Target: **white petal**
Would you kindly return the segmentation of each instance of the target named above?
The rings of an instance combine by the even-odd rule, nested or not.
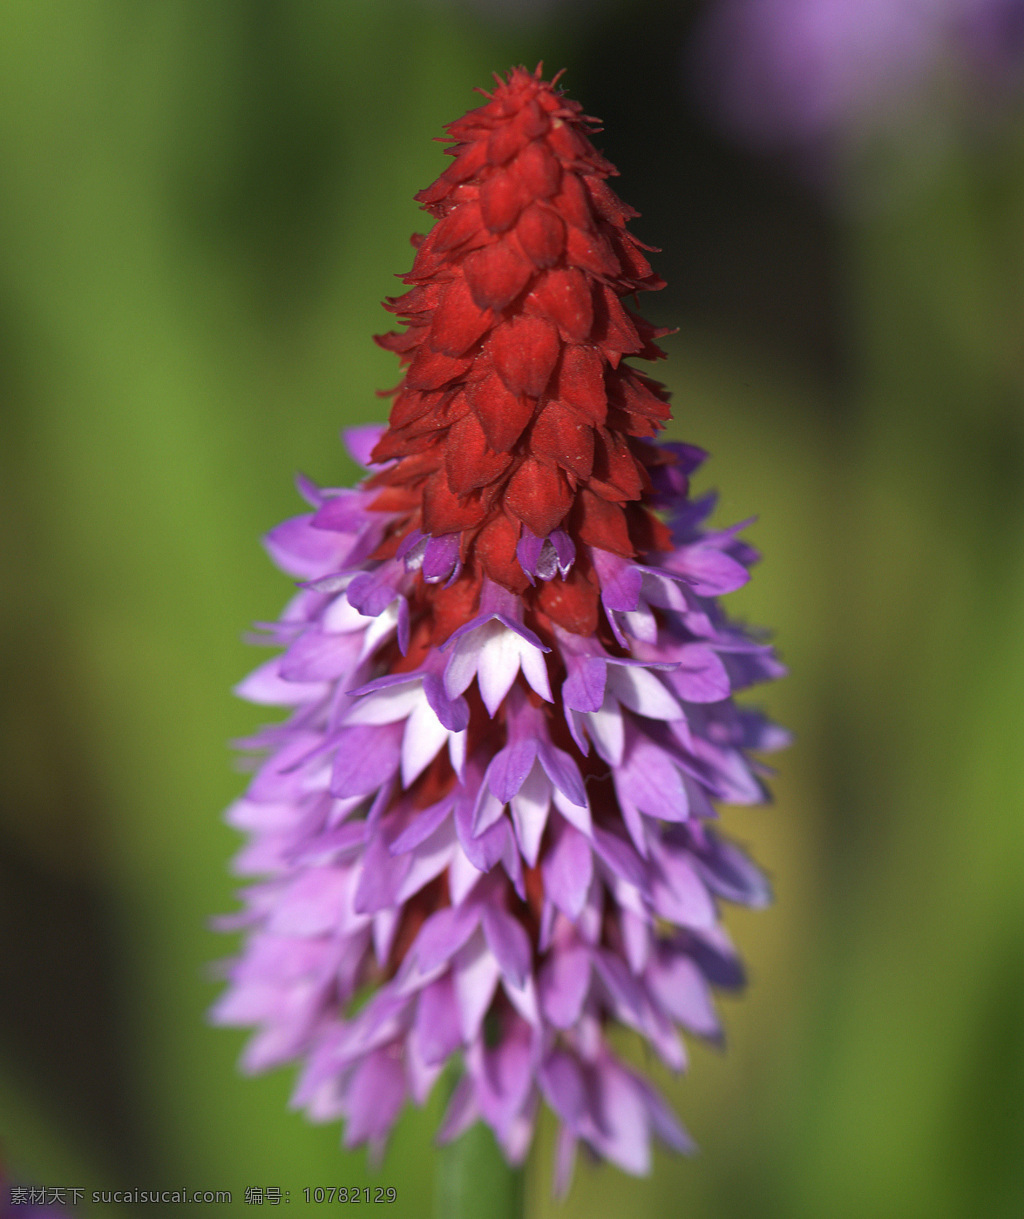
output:
[[[645,642],[653,643],[657,641],[658,628],[656,620],[651,609],[641,602],[641,610],[622,614],[624,628],[636,638]]]
[[[465,1041],[474,1041],[479,1033],[483,1018],[492,1000],[500,975],[500,967],[494,955],[487,946],[482,933],[478,929],[469,941],[457,954],[454,976],[454,984],[458,1002],[460,1027]]]
[[[651,941],[651,929],[646,917],[638,917],[632,910],[624,909],[619,917],[627,959],[633,974],[641,974],[646,967],[650,955]]]
[[[480,879],[482,874],[468,858],[458,844],[449,864],[448,879],[449,889],[451,900],[454,907],[460,905],[474,886]]]
[[[376,960],[382,968],[386,965],[394,935],[398,927],[400,911],[397,906],[377,912],[372,918],[372,935]]]
[[[473,836],[477,837],[485,832],[503,815],[504,803],[495,796],[489,789],[485,788],[481,791],[474,814],[472,828]]]
[[[446,665],[444,677],[444,688],[450,700],[462,694],[472,681],[477,671],[481,651],[486,641],[482,628],[471,632],[457,641]]]
[[[520,659],[522,670],[527,680],[534,691],[548,702],[553,702],[546,663],[542,652],[524,640],[520,640]]]
[[[374,618],[369,619],[360,659],[364,659],[368,655],[396,628],[398,621],[398,603],[396,599]]]
[[[351,699],[351,709],[345,717],[345,724],[382,724],[393,723],[407,718],[420,703],[427,705],[419,681],[385,688]]]
[[[559,790],[555,789],[553,795],[554,804],[565,819],[588,838],[592,835],[592,824],[589,806],[578,806],[571,801]]]
[[[502,627],[499,633],[486,643],[480,654],[477,676],[481,696],[492,718],[509,690],[520,668],[520,648],[525,642],[514,632]]]
[[[450,759],[453,767],[460,779],[463,777],[466,754],[466,742],[467,734],[465,730],[457,733],[449,733],[448,743]]]
[[[536,761],[519,791],[511,800],[511,810],[518,840],[524,857],[529,866],[535,866],[550,806],[552,784]]]
[[[346,595],[341,595],[334,598],[324,611],[322,622],[324,631],[346,633],[365,629],[371,619],[362,614],[349,603]]]
[[[449,733],[437,718],[424,697],[417,705],[408,719],[402,744],[401,771],[403,787],[408,788],[432,760],[444,745]]]
[[[608,684],[619,701],[632,710],[646,717],[665,720],[683,719],[684,712],[678,701],[653,672],[638,666],[608,665]]]
[[[540,1017],[537,1002],[535,985],[531,975],[525,981],[525,986],[521,989],[515,988],[507,977],[503,977],[502,985],[509,999],[526,1021],[534,1025],[539,1025]]]
[[[656,575],[649,573],[643,573],[643,598],[651,604],[670,609],[677,613],[685,611],[687,607],[687,602],[685,594],[679,584],[678,580]]]
[[[599,711],[585,714],[585,718],[589,734],[600,754],[610,765],[617,766],[621,764],[624,750],[624,731],[621,711],[618,702],[612,697],[606,694],[605,703]]]
[[[647,906],[638,888],[607,870],[605,876],[606,885],[614,896],[617,903],[621,909],[630,911],[643,920],[647,915]]]
[[[262,665],[235,687],[235,693],[240,697],[256,704],[289,706],[312,702],[323,696],[328,691],[328,683],[322,682],[311,683],[286,681],[279,676],[281,657],[275,657]]]

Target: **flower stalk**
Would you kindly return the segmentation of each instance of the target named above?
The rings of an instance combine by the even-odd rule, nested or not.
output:
[[[476,1219],[483,1212],[495,1219],[523,1219],[525,1199],[525,1168],[510,1165],[495,1142],[492,1132],[480,1123],[468,1129],[459,1139],[440,1150],[436,1164],[435,1219]]]

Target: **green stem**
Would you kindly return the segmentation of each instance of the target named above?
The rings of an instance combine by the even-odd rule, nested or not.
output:
[[[525,1193],[523,1168],[509,1168],[488,1127],[478,1122],[453,1143],[438,1152],[435,1186],[435,1219],[480,1219],[484,1214],[490,1219],[523,1219]]]

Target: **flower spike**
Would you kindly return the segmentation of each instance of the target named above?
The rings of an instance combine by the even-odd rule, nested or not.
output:
[[[271,637],[285,650],[242,684],[246,698],[291,707],[291,718],[249,742],[265,756],[246,795],[228,812],[230,822],[251,836],[237,869],[266,878],[244,893],[245,945],[212,1016],[220,1023],[258,1026],[243,1063],[250,1071],[297,1059],[304,1064],[294,1101],[315,1120],[344,1119],[346,1144],[381,1149],[407,1098],[421,1104],[452,1057],[462,1069],[440,1136],[453,1138],[476,1119],[488,1123],[510,1162],[525,1158],[542,1100],[559,1118],[558,1185],[567,1187],[577,1142],[633,1174],[648,1171],[652,1136],[683,1152],[691,1143],[649,1081],[619,1060],[606,1035],[617,1024],[633,1028],[672,1070],[686,1064],[678,1030],[719,1038],[711,987],[740,986],[743,973],[719,922],[718,902],[764,905],[768,884],[747,857],[713,831],[714,801],[753,803],[767,798],[750,751],[779,747],[785,735],[732,701],[735,691],[783,673],[770,648],[727,620],[716,599],[744,582],[755,553],[731,531],[705,531],[709,502],[687,498],[689,476],[706,455],[689,445],[654,443],[670,416],[666,390],[626,360],[660,358],[659,332],[622,302],[663,285],[626,223],[636,215],[607,185],[615,170],[589,141],[596,123],[539,72],[516,68],[448,131],[450,166],[418,198],[435,223],[416,245],[405,294],[384,303],[404,326],[378,339],[403,365],[387,428],[349,433],[349,446],[370,472],[355,491],[303,487],[314,511],[277,527],[267,540],[273,559],[302,584]]]

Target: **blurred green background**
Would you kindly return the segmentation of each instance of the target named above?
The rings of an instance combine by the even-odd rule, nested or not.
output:
[[[780,760],[774,808],[726,811],[725,824],[771,872],[776,907],[728,919],[751,968],[748,994],[725,1004],[729,1052],[694,1046],[690,1075],[664,1083],[702,1149],[693,1161],[660,1154],[647,1181],[581,1164],[567,1205],[550,1202],[550,1122],[529,1165],[529,1216],[1018,1216],[1024,1207],[1024,196],[1024,124],[1019,107],[978,131],[954,109],[925,171],[897,146],[850,166],[844,191],[819,191],[781,162],[749,156],[714,132],[687,89],[683,51],[697,6],[653,0],[512,7],[431,0],[5,0],[0,16],[0,548],[3,699],[0,846],[0,1154],[11,1178],[55,1187],[224,1189],[278,1185],[300,1206],[303,1186],[373,1182],[398,1187],[397,1216],[429,1215],[438,1106],[405,1115],[378,1175],[339,1148],[339,1127],[313,1127],[286,1109],[292,1071],[247,1081],[234,1068],[244,1034],[208,1028],[209,962],[230,954],[232,941],[207,931],[208,917],[235,908],[227,861],[240,845],[219,814],[243,786],[226,745],[263,719],[229,690],[262,657],[241,641],[248,622],[275,617],[291,587],[260,551],[259,534],[299,509],[292,473],[340,486],[356,476],[336,439],[340,426],[382,417],[374,391],[397,381],[395,362],[369,338],[390,324],[378,304],[412,260],[407,237],[426,223],[411,198],[447,164],[433,136],[475,102],[471,89],[518,62],[568,68],[564,87],[606,123],[598,144],[621,170],[620,193],[644,214],[633,230],[656,246],[669,289],[643,304],[655,321],[680,327],[658,372],[675,392],[674,435],[712,450],[702,485],[722,488],[721,524],[760,514],[749,534],[766,558],[731,608],[773,628],[792,675],[762,699],[798,740]]]

